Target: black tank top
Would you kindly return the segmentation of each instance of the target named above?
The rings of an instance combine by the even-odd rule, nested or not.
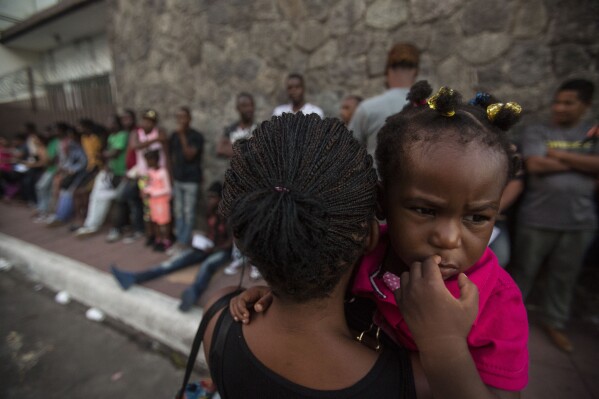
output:
[[[210,370],[222,399],[284,399],[295,398],[302,399],[329,398],[354,399],[375,398],[379,399],[394,398],[416,398],[409,354],[404,349],[393,347],[385,347],[372,369],[359,381],[346,389],[325,391],[307,388],[294,383],[271,371],[252,354],[242,334],[242,324],[233,322],[229,312],[225,310],[219,318],[214,333],[210,355]],[[216,343],[219,338],[222,343]],[[217,334],[222,334],[217,338]]]

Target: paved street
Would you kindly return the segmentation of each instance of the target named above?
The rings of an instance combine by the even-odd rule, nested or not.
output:
[[[171,361],[169,353],[160,353],[152,348],[152,343],[140,337],[131,336],[107,324],[90,321],[85,318],[86,307],[73,303],[65,306],[56,303],[51,292],[44,289],[35,292],[34,285],[15,271],[0,272],[0,376],[0,399],[44,399],[139,398],[172,398],[183,375],[183,370],[175,367]]]

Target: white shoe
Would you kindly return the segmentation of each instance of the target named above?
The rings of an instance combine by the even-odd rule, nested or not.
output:
[[[250,271],[249,276],[251,280],[258,280],[262,278],[261,274],[257,268],[255,266],[251,265],[250,267],[251,267]]]
[[[118,241],[121,237],[121,234],[119,230],[115,228],[112,228],[109,232],[105,239],[107,241],[106,242],[110,243]]]
[[[237,273],[240,269],[243,263],[243,259],[239,259],[230,263],[230,265],[225,268],[223,272],[227,275],[233,275]]]
[[[131,244],[144,237],[144,233],[136,231],[130,236],[124,238],[123,241],[124,244]]]
[[[90,227],[81,227],[75,232],[75,236],[81,238],[86,236],[91,235],[97,232],[99,230],[98,229]]]

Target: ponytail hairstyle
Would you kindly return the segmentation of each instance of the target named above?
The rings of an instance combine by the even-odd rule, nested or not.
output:
[[[230,168],[226,171],[220,210],[228,220],[239,248],[259,270],[276,295],[297,302],[326,297],[362,254],[369,231],[369,222],[374,218],[377,180],[372,159],[338,119],[321,119],[316,115],[300,114],[285,114],[262,123],[255,131],[252,138],[235,142]]]
[[[500,152],[505,156],[507,166],[506,179],[514,177],[519,168],[520,162],[513,149],[506,133],[520,118],[521,109],[518,104],[510,102],[503,104],[487,93],[480,93],[467,104],[462,103],[460,94],[456,91],[443,86],[436,94],[428,99],[426,106],[406,108],[399,113],[389,118],[379,132],[377,139],[377,148],[375,154],[378,170],[382,180],[385,185],[399,174],[406,156],[408,156],[411,146],[417,142],[426,142],[430,144],[452,141],[464,146],[475,141]],[[411,89],[408,99],[413,94]]]

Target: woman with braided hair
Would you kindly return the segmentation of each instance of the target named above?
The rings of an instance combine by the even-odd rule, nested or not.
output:
[[[496,103],[490,96],[474,104],[462,104],[459,93],[443,87],[437,94],[423,102],[418,93],[413,93],[412,106],[389,118],[379,133],[376,154],[378,170],[382,181],[379,194],[379,217],[388,222],[379,229],[380,239],[375,249],[364,256],[354,275],[351,289],[354,296],[372,299],[378,308],[373,321],[403,346],[419,356],[418,363],[426,373],[432,397],[515,398],[528,382],[528,322],[520,291],[512,279],[499,265],[495,256],[487,246],[498,211],[503,190],[510,176],[514,175],[518,167],[505,131],[518,120],[521,110],[516,103]],[[247,325],[250,320],[245,305],[265,295],[253,306],[256,311],[265,311],[272,296],[253,287],[232,301],[232,314]],[[474,327],[462,320],[470,304],[473,283],[478,297]],[[432,370],[438,366],[441,351],[446,354],[445,361],[457,362],[442,375]],[[462,319],[457,329],[452,328],[450,320]]]

